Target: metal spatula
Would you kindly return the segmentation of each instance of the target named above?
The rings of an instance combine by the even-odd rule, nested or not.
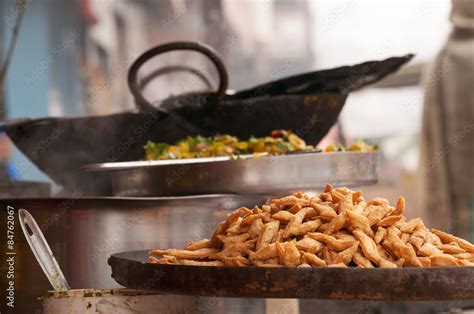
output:
[[[48,244],[35,220],[27,210],[23,209],[18,210],[20,224],[26,238],[37,260],[52,286],[53,286],[54,290],[69,290],[70,287],[57,262]]]

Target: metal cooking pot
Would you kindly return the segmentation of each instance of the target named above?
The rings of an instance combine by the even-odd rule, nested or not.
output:
[[[225,218],[229,210],[244,206],[251,207],[265,202],[268,197],[260,195],[237,196],[231,195],[209,195],[192,197],[133,198],[19,199],[1,200],[1,207],[12,206],[15,210],[15,221],[18,209],[25,208],[34,216],[50,246],[72,289],[85,288],[99,289],[120,287],[111,277],[110,267],[107,263],[108,257],[115,252],[156,247],[179,247],[190,241],[209,237],[217,223]],[[48,281],[36,261],[24,237],[20,235],[20,229],[16,228],[15,246],[16,256],[15,272],[16,310],[22,313],[32,313],[42,306],[37,298],[43,295],[51,288]],[[6,225],[6,212],[2,209],[1,220],[2,225]],[[4,287],[6,276],[1,276],[1,283]],[[19,226],[17,220],[15,226]]]

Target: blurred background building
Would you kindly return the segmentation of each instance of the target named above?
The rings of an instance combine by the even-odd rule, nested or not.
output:
[[[361,138],[379,144],[382,149],[383,159],[380,183],[369,190],[371,194],[393,197],[400,194],[408,195],[409,203],[416,208],[415,181],[419,152],[418,137],[420,132],[423,91],[420,79],[446,38],[450,29],[448,18],[451,2],[447,0],[385,1],[383,5],[374,0],[308,1],[270,0],[212,1],[198,0],[29,0],[7,83],[6,98],[0,111],[2,120],[24,117],[97,115],[134,109],[134,105],[126,83],[127,70],[132,61],[142,52],[155,45],[169,41],[184,40],[202,41],[216,48],[222,55],[228,69],[231,89],[242,89],[259,83],[302,72],[333,67],[415,52],[416,58],[398,74],[368,89],[352,94],[348,99],[337,126],[321,144],[344,140],[350,141]],[[204,88],[199,85],[180,84],[182,78],[179,74],[160,78],[148,85],[146,92],[148,97],[155,100],[195,88]],[[0,21],[1,51],[5,50],[17,13],[14,0],[5,0],[0,3],[1,16],[6,17]],[[150,71],[158,66],[158,62],[196,64],[202,63],[199,56],[174,52],[150,65]],[[22,172],[10,171],[15,179],[49,181],[31,162]],[[18,150],[14,149],[8,162],[13,169],[28,161]],[[217,79],[214,72],[207,70],[215,87]]]

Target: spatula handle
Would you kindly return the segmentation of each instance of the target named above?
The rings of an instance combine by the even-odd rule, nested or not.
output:
[[[48,279],[55,290],[69,290],[70,287],[59,266],[48,244],[35,220],[27,210],[23,209],[19,209],[18,214],[20,224],[26,238],[37,260]]]

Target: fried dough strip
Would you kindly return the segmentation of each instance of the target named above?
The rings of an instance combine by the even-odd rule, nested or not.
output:
[[[382,198],[378,197],[371,200],[366,204],[370,205],[374,205],[378,206],[383,205],[389,205],[389,201],[385,198]]]
[[[243,234],[237,235],[217,235],[217,238],[222,242],[224,246],[224,250],[231,246],[235,244],[244,242],[249,238],[249,234],[247,233]]]
[[[302,261],[313,266],[320,267],[326,266],[326,262],[318,257],[314,254],[303,252],[302,255]]]
[[[331,196],[334,203],[339,203],[344,201],[345,197],[345,195],[336,190],[332,190],[329,192]],[[351,205],[352,203],[352,196],[351,198]]]
[[[278,254],[275,243],[273,243],[261,248],[254,253],[250,255],[251,260],[264,260],[272,258],[278,257]]]
[[[305,209],[306,213],[304,220],[310,220],[316,218],[320,219],[319,214],[313,207],[305,207],[302,209]]]
[[[466,251],[470,253],[474,253],[474,245],[469,242],[468,241],[446,233],[436,229],[431,229],[431,232],[440,238],[443,243],[446,244],[453,242],[457,243],[458,245]]]
[[[173,256],[170,256],[166,255],[161,258],[159,258],[150,255],[149,257],[149,261],[150,263],[166,265],[175,264],[177,264],[177,258]]]
[[[302,207],[300,204],[296,204],[292,206],[286,211],[292,214],[296,214],[298,212],[302,209]]]
[[[199,249],[194,251],[182,250],[178,249],[158,250],[153,250],[149,251],[149,254],[155,256],[159,256],[170,255],[175,257],[179,259],[203,259],[208,258],[211,254],[219,252],[215,249],[209,248],[202,248],[204,249]]]
[[[402,233],[400,237],[401,240],[405,243],[407,243],[409,239],[410,235],[409,233]]]
[[[300,250],[305,251],[309,253],[319,253],[324,247],[324,245],[320,242],[316,240],[309,237],[306,237],[301,240],[297,241],[295,245]]]
[[[348,195],[353,193],[353,191],[346,187],[339,187],[335,188],[336,191],[344,195]]]
[[[278,220],[282,222],[287,222],[291,221],[294,216],[295,215],[287,211],[282,210],[272,215],[272,218]]]
[[[281,241],[283,238],[284,229],[279,229],[276,235],[273,240],[273,242],[281,242]]]
[[[329,192],[319,193],[319,198],[324,202],[332,202],[333,200],[331,194]]]
[[[279,206],[286,206],[288,205],[293,206],[293,205],[308,206],[309,204],[309,200],[305,199],[299,198],[293,195],[285,197],[278,199],[276,199],[272,200],[272,204],[275,204]]]
[[[474,266],[474,262],[467,260],[462,259],[458,259],[458,265],[461,266]]]
[[[376,244],[378,252],[382,259],[385,259],[390,261],[394,260],[394,259],[391,254],[380,244]]]
[[[359,251],[354,254],[353,259],[354,263],[359,267],[366,268],[372,268],[374,267],[370,261],[370,260],[364,257],[363,253],[362,253]]]
[[[258,219],[254,221],[253,222],[248,231],[249,237],[252,238],[258,237],[264,225],[262,221],[262,219]]]
[[[244,254],[248,254],[251,249],[253,248],[253,244],[248,242],[244,242],[246,243],[236,243],[226,247],[225,249],[216,253],[211,254],[209,257],[211,259],[219,259],[223,257],[235,257]]]
[[[199,266],[224,266],[224,263],[220,261],[199,261],[183,259],[179,259],[178,262],[180,265]]]
[[[382,241],[386,234],[386,229],[385,229],[382,227],[378,227],[377,231],[374,237],[374,242],[378,244]]]
[[[456,258],[463,259],[471,261],[474,261],[474,254],[472,253],[461,253],[457,254],[452,255],[456,257]]]
[[[429,231],[428,229],[424,228],[424,230],[426,234],[426,241],[435,245],[436,246],[442,245],[443,244],[440,238],[435,234]]]
[[[458,259],[455,257],[451,255],[447,254],[439,254],[441,255],[431,256],[430,258],[431,262],[431,266],[458,266],[459,264]]]
[[[317,228],[321,226],[322,222],[320,219],[315,219],[317,220],[306,221],[308,222],[303,223],[299,226],[291,230],[291,235],[296,236],[298,236],[306,234],[306,233],[315,231]]]
[[[256,249],[258,250],[267,245],[270,244],[275,237],[278,231],[280,223],[279,221],[273,221],[268,223],[263,226],[258,238],[256,245]]]
[[[221,231],[221,234],[225,232],[229,227],[237,221],[242,214],[242,212],[250,211],[249,210],[249,209],[244,207],[242,207],[238,209],[229,214],[227,219],[224,224]]]
[[[353,206],[353,211],[358,214],[363,215],[363,212],[365,207],[359,203],[359,204]]]
[[[283,257],[283,264],[288,267],[291,266],[297,266],[302,263],[301,262],[301,254],[298,250],[293,241],[291,241],[285,243],[285,253]]]
[[[399,268],[403,267],[404,263],[405,263],[405,259],[403,258],[401,258],[393,262],[398,266],[396,267],[400,267]]]
[[[333,190],[333,185],[329,183],[326,183],[325,188],[325,192],[329,192]]]
[[[354,241],[348,240],[339,240],[331,236],[322,233],[316,232],[312,232],[314,233],[308,233],[307,236],[311,238],[324,243],[332,250],[339,252],[344,250],[350,247],[354,244]]]
[[[266,219],[269,214],[267,213],[256,213],[247,216],[243,218],[240,224],[242,226],[249,225],[258,219]]]
[[[418,255],[424,256],[427,257],[443,254],[444,253],[432,244],[428,242],[427,242],[422,245],[422,246],[418,251]]]
[[[405,198],[402,196],[401,195],[397,201],[396,207],[395,211],[392,212],[392,215],[396,216],[399,215],[403,215],[404,211],[405,211],[406,203]]]
[[[431,267],[431,261],[430,257],[418,257],[418,259],[421,263],[423,267]]]
[[[292,219],[290,221],[287,225],[283,234],[283,238],[285,239],[293,235],[296,235],[296,233],[303,221],[307,212],[308,212],[309,208],[304,208],[300,210],[300,211],[293,215]]]
[[[340,268],[344,268],[349,267],[343,263],[338,263],[336,264],[331,264],[326,267]]]
[[[400,231],[406,233],[412,233],[417,229],[421,228],[425,228],[425,227],[422,220],[419,218],[415,218],[406,223],[402,226],[400,227]]]
[[[311,201],[311,206],[317,211],[322,219],[327,220],[331,220],[338,216],[337,215],[337,214],[333,208],[329,206],[312,202]]]
[[[459,247],[455,241],[454,244],[444,244],[437,246],[437,248],[445,253],[453,255],[454,254],[458,254],[467,252],[463,249],[464,248]]]
[[[232,235],[238,235],[243,233],[247,231],[248,227],[246,228],[242,227],[240,223],[242,220],[242,218],[240,216],[237,221],[226,230],[223,234]]]
[[[361,214],[355,212],[355,211],[348,210],[346,211],[347,219],[347,225],[351,227],[353,229],[357,229],[361,230],[367,235],[371,237],[373,237],[373,232],[370,226],[369,221],[366,217]]]
[[[419,237],[415,236],[413,234],[409,236],[408,243],[412,244],[417,250],[421,250],[420,249],[423,245],[425,243],[423,239]]]
[[[360,245],[365,256],[368,259],[377,265],[379,265],[381,258],[379,253],[375,242],[363,232],[359,230],[354,230],[353,234],[360,243]]]
[[[345,250],[338,253],[338,254],[334,260],[335,265],[336,264],[341,263],[348,265],[353,258],[355,253],[357,252],[359,245],[358,241],[357,243],[356,241],[352,246]]]
[[[283,244],[279,242],[275,242],[275,245],[279,259],[281,264],[283,263],[283,259],[285,254],[285,244]]]
[[[356,238],[351,234],[345,231],[339,231],[334,234],[334,235],[336,239],[348,240],[355,241],[356,241]]]
[[[386,217],[377,222],[376,225],[378,227],[389,227],[402,220],[403,218],[403,216],[399,215],[393,215]]]
[[[413,249],[409,244],[405,244],[396,234],[396,233],[389,229],[387,233],[387,236],[383,243],[385,243],[384,247],[388,247],[396,256],[400,258],[404,258],[406,262],[413,266],[418,267],[422,267],[421,262],[417,258],[415,253]]]
[[[186,250],[192,250],[192,251],[204,248],[209,248],[210,246],[210,240],[208,239],[204,239],[194,242],[188,243],[185,247]]]
[[[242,256],[237,256],[235,257],[222,257],[220,260],[227,266],[248,266],[250,265],[250,261],[246,258]]]
[[[386,206],[379,206],[369,205],[366,210],[367,210],[367,214],[365,215],[369,221],[369,225],[372,226],[376,224],[381,221],[384,216],[386,215],[387,211],[387,210]]]
[[[342,211],[339,215],[330,222],[324,232],[325,234],[329,235],[334,233],[340,230],[345,224],[347,220],[345,211]]]
[[[220,241],[217,237],[217,235],[219,235],[225,233],[224,228],[225,222],[219,222],[217,226],[212,236],[211,235],[210,246],[211,248],[215,248],[219,247],[222,243]]]
[[[380,262],[380,268],[398,268],[398,266],[394,263],[390,261],[385,259],[381,259]]]
[[[330,223],[325,223],[321,224],[317,231],[322,232],[324,232],[327,228],[329,224]]]

